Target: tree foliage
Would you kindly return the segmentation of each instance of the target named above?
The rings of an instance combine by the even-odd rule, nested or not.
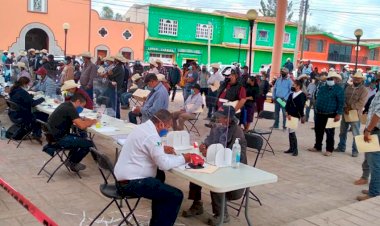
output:
[[[324,29],[319,27],[320,26],[311,25],[310,26],[306,26],[306,31],[307,33],[316,32],[325,32],[325,31]]]
[[[123,21],[123,17],[120,13],[116,13],[114,17],[115,20],[119,21]]]
[[[260,5],[261,3],[261,9],[259,9],[259,12],[265,16],[272,17],[276,17],[277,5],[277,0],[265,0],[267,1],[261,0]],[[293,15],[293,2],[291,1],[288,2],[287,11],[287,20],[289,21],[292,19]]]
[[[113,10],[109,7],[108,6],[104,6],[102,9],[101,16],[101,18],[108,19],[112,19],[114,18],[114,14]]]

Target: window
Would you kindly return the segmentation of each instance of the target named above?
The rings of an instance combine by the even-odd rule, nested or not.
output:
[[[28,10],[34,12],[48,13],[47,12],[47,0],[28,0]]]
[[[310,45],[310,39],[304,39],[303,48],[304,51],[309,51]]]
[[[149,60],[155,60],[159,59],[161,60],[165,63],[169,63],[169,64],[173,63],[174,54],[173,56],[173,54],[161,53],[150,53],[149,56]]]
[[[258,35],[258,40],[261,41],[267,41],[268,39],[268,31],[263,30],[259,30]]]
[[[129,30],[125,30],[122,35],[126,40],[129,40],[132,36],[131,32]]]
[[[379,60],[379,50],[377,49],[371,49],[369,53],[369,60]]]
[[[122,54],[123,57],[129,60],[131,60],[132,53],[128,51],[123,51]]]
[[[196,38],[199,39],[208,39],[209,30],[210,32],[210,38],[212,41],[213,35],[213,27],[212,25],[204,24],[197,24],[196,31]]]
[[[328,60],[330,61],[347,62],[351,62],[352,48],[352,46],[348,45],[335,44],[331,44],[329,45],[328,54]]]
[[[284,35],[284,41],[283,42],[287,44],[291,43],[290,42],[290,33],[287,33],[287,31]]]
[[[177,36],[178,28],[178,22],[175,20],[164,19],[160,19],[159,26],[159,34],[165,35],[176,36]]]
[[[324,46],[324,41],[322,40],[318,40],[317,43],[317,52],[321,52],[319,53],[323,52]]]
[[[237,39],[245,39],[246,37],[246,28],[240,27],[234,27],[234,30],[233,37]]]
[[[107,56],[108,54],[107,50],[97,50],[97,57],[103,58]]]

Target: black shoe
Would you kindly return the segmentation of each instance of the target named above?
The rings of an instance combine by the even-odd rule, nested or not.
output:
[[[182,212],[182,216],[185,217],[191,217],[197,215],[203,214],[204,210],[203,207],[203,203],[200,201],[194,201],[190,208],[188,209],[190,210],[185,210]]]
[[[293,151],[292,156],[298,156],[298,150],[294,150],[294,153]]]
[[[290,150],[284,151],[284,153],[289,154],[293,153],[293,150],[289,149]]]

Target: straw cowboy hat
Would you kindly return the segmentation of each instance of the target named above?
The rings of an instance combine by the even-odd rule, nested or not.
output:
[[[214,63],[210,65],[212,68],[220,69],[220,64],[218,63]]]
[[[364,76],[362,73],[363,72],[358,71],[351,77],[354,78],[359,78],[364,80],[365,77]]]
[[[27,51],[30,52],[35,52],[37,51],[33,48],[31,48]]]
[[[342,77],[334,71],[330,71],[328,74],[327,79],[332,78],[336,78],[340,80],[342,80]]]
[[[119,53],[120,54],[118,54],[112,57],[114,58],[114,59],[119,61],[123,63],[126,63],[128,60],[123,56]]]
[[[26,69],[26,66],[24,62],[18,62],[17,65],[19,68],[23,68]]]
[[[22,56],[26,56],[28,54],[24,51],[20,51],[19,55]]]
[[[137,73],[133,75],[132,75],[131,79],[133,82],[137,81],[137,80],[142,78],[143,77],[139,74]]]
[[[166,77],[165,79],[165,75],[161,74],[157,74],[157,77],[158,81],[163,82],[167,82]]]
[[[106,56],[108,57],[105,57],[101,60],[104,61],[109,61],[113,62],[114,60],[115,59],[111,56]]]
[[[49,52],[45,49],[43,49],[39,52],[42,53],[47,54]]]
[[[35,53],[38,54],[40,53],[40,50],[35,50]]]
[[[305,74],[303,74],[297,78],[297,80],[301,80],[302,79],[310,77],[309,76]]]
[[[8,53],[8,51],[7,50],[3,50],[3,53]]]
[[[61,91],[64,91],[70,89],[75,88],[79,87],[78,86],[77,82],[76,84],[74,80],[67,80],[67,82],[66,80],[61,88]]]
[[[156,59],[156,63],[159,64],[163,64],[163,63],[160,59]]]
[[[149,64],[154,66],[157,67],[158,66],[156,62],[157,61],[151,60],[149,63]]]
[[[83,53],[79,55],[82,57],[87,58],[92,58],[92,56],[90,52],[86,51],[85,52],[81,52]]]

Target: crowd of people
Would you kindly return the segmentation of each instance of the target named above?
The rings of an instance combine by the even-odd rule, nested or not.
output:
[[[31,49],[23,53],[14,61],[14,56],[4,51],[2,59],[5,81],[14,82],[9,94],[10,100],[24,107],[18,116],[9,115],[14,118],[25,118],[25,123],[33,127],[33,135],[37,140],[41,140],[41,131],[35,120],[39,119],[45,121],[51,126],[55,140],[62,146],[71,150],[70,158],[66,165],[72,170],[77,172],[86,168],[80,161],[86,156],[93,144],[84,133],[71,134],[70,129],[73,124],[81,131],[95,124],[96,120],[83,120],[78,116],[85,108],[97,110],[99,98],[95,100],[97,92],[94,88],[94,79],[101,79],[116,91],[116,99],[113,105],[117,118],[121,118],[120,109],[128,109],[128,121],[139,125],[129,135],[115,167],[115,174],[118,180],[118,187],[121,192],[147,198],[152,200],[152,216],[150,225],[174,225],[183,197],[182,191],[164,183],[165,177],[161,170],[167,170],[190,161],[190,155],[175,156],[173,148],[162,145],[161,137],[166,135],[169,129],[183,130],[186,121],[194,119],[206,106],[208,125],[211,129],[209,134],[199,147],[201,153],[206,156],[208,145],[219,143],[231,148],[235,139],[239,138],[242,151],[241,162],[246,163],[246,141],[243,133],[250,132],[255,113],[259,119],[272,85],[272,97],[275,119],[272,129],[280,129],[280,111],[282,111],[282,130],[288,130],[289,149],[283,152],[295,156],[299,155],[296,128],[287,128],[287,121],[299,120],[302,124],[310,120],[310,111],[314,111],[314,123],[315,143],[308,151],[322,153],[323,139],[326,133],[326,151],[322,155],[331,156],[333,152],[346,152],[347,134],[350,130],[354,136],[360,135],[361,121],[348,120],[347,115],[356,112],[358,118],[367,118],[363,133],[365,141],[369,141],[371,134],[380,134],[380,101],[379,88],[380,74],[368,71],[365,76],[361,70],[351,71],[346,66],[341,73],[332,68],[328,70],[324,69],[320,72],[309,61],[298,66],[296,70],[289,58],[281,69],[280,75],[272,82],[268,81],[269,70],[260,70],[259,74],[251,74],[247,66],[232,66],[222,72],[220,64],[212,63],[209,71],[206,65],[199,65],[194,61],[184,64],[181,68],[175,63],[169,67],[160,60],[150,60],[149,68],[145,68],[139,60],[131,63],[120,54],[99,59],[93,64],[91,52],[83,52],[79,61],[73,56],[64,58],[64,62],[56,62],[53,55],[44,50],[39,51]],[[369,191],[363,191],[364,195],[357,200],[363,200],[380,195],[380,152],[366,153],[363,165],[363,176],[354,184],[367,184],[371,173]],[[43,102],[44,98],[34,99],[28,94],[30,90],[44,92],[48,97],[65,93],[65,101],[49,116],[31,110],[33,107]],[[203,204],[201,200],[201,186],[190,183],[189,199],[194,201],[189,210],[183,211],[182,216],[189,217],[203,213]],[[221,194],[211,193],[211,197],[214,217],[209,220],[209,225],[215,225],[220,221]],[[173,112],[168,111],[170,101],[174,101],[178,86],[183,90],[183,107]],[[144,98],[141,107],[132,103],[136,89],[149,89],[149,95]],[[335,128],[326,127],[329,121],[340,122],[339,141],[335,147]],[[242,190],[227,193],[227,199],[233,200],[242,197]],[[13,78],[8,76],[13,64],[17,66],[17,72]],[[354,140],[352,146],[352,157],[358,157],[358,151]],[[226,206],[224,222],[230,221]]]

